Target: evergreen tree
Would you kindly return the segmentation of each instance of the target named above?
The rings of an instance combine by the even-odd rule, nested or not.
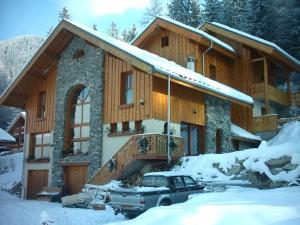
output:
[[[93,29],[93,30],[97,31],[98,29],[97,30],[97,26],[94,22],[92,27]]]
[[[183,23],[194,27],[198,27],[200,24],[202,20],[201,14],[199,1],[197,0],[171,0],[170,4],[168,4],[168,15],[173,19]]]
[[[141,23],[142,25],[146,25],[147,24],[156,17],[158,16],[162,16],[164,11],[160,0],[151,0],[150,2],[150,6],[146,8],[146,10],[143,16]]]
[[[59,13],[58,18],[59,22],[60,21],[63,19],[71,19],[71,16],[69,12],[66,7],[63,7]]]
[[[125,28],[122,34],[122,40],[129,43],[130,42],[136,37],[137,33],[136,27],[134,23],[132,27],[133,28],[128,29],[128,32]]]
[[[112,37],[117,38],[115,39],[120,39],[119,34],[119,30],[116,23],[114,22],[112,22],[109,26],[107,30],[107,34],[111,36]]]
[[[205,3],[203,4],[204,8],[203,13],[204,19],[205,21],[214,22],[221,22],[221,18],[220,16],[222,9],[222,2],[219,0],[205,0]]]

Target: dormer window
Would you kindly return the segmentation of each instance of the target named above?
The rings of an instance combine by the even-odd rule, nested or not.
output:
[[[193,71],[195,71],[195,58],[191,56],[187,58],[187,69],[189,69]]]
[[[169,37],[168,36],[165,36],[161,37],[161,46],[162,48],[165,47],[169,46]]]

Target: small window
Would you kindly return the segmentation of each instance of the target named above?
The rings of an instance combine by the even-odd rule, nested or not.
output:
[[[195,71],[195,58],[191,56],[187,58],[187,69],[189,69],[193,71]]]
[[[29,157],[33,159],[43,159],[47,158],[47,160],[50,156],[51,144],[51,134],[49,133],[41,133],[39,134],[35,134],[31,136],[31,148]]]
[[[43,92],[39,92],[38,95],[38,100],[37,117],[40,118],[45,118],[45,113],[46,93],[45,91],[41,91]]]
[[[135,121],[135,130],[138,131],[142,131],[142,121],[141,120],[139,121]]]
[[[117,123],[111,123],[110,126],[110,133],[117,133]]]
[[[212,65],[210,65],[209,70],[209,74],[211,79],[216,80],[216,76],[217,78],[216,73],[216,66]]]
[[[124,132],[129,131],[129,122],[122,122],[122,131]]]
[[[169,46],[169,37],[168,36],[164,36],[162,37],[161,38],[161,47],[165,47]]]
[[[123,73],[121,76],[121,89],[120,104],[132,104],[133,102],[133,77],[132,73]]]

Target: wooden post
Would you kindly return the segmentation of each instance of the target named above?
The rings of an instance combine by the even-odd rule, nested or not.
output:
[[[265,102],[266,114],[270,114],[269,98],[268,91],[268,64],[266,57],[265,56],[263,61],[264,63],[264,86],[265,98]]]

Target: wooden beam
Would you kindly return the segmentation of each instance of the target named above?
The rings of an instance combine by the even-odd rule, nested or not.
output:
[[[265,98],[265,102],[266,114],[270,114],[269,98],[268,89],[268,63],[266,58],[265,56],[263,61],[264,63],[264,84]]]
[[[51,52],[47,50],[45,50],[43,54],[44,55],[47,57],[48,57],[53,60],[58,60],[60,57],[61,56],[53,52]]]
[[[265,57],[261,57],[259,58],[251,59],[251,61],[252,63],[262,61],[266,58]]]

